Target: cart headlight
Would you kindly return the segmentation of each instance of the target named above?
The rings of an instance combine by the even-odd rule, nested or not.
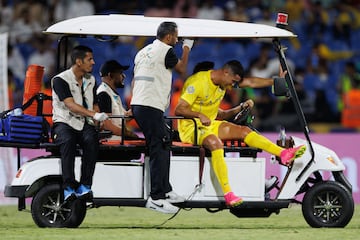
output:
[[[334,159],[330,156],[326,158],[328,159],[327,160],[331,162],[332,164],[337,165]]]

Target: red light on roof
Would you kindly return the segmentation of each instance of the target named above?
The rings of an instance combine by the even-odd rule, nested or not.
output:
[[[288,25],[288,14],[282,13],[278,13],[277,17],[276,24],[287,25]]]

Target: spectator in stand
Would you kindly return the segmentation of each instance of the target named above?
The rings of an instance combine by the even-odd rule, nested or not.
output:
[[[48,22],[49,14],[47,2],[46,0],[25,0],[21,1],[14,1],[15,3],[14,15],[16,18],[20,16],[21,16],[23,9],[27,9],[29,13],[29,18],[31,22],[36,22],[43,28],[47,27],[48,26]]]
[[[272,77],[270,70],[268,67],[268,65],[270,58],[271,45],[267,43],[263,43],[260,48],[260,52],[258,57],[252,60],[252,62],[250,64],[250,75],[253,76],[257,76],[265,78]],[[278,67],[277,70],[279,69]]]
[[[153,4],[149,3],[144,12],[145,17],[146,16],[153,17],[173,17],[172,8],[173,8],[172,4],[165,0],[155,0],[155,2]]]
[[[337,88],[339,96],[338,106],[339,112],[340,110],[341,112],[344,107],[343,98],[344,97],[346,93],[353,89],[360,89],[360,73],[357,69],[355,64],[352,60],[346,63],[346,64],[344,73],[340,76],[340,80],[338,83]]]
[[[264,78],[270,78],[274,76],[278,73],[280,66],[279,61],[277,57],[271,58],[270,52],[272,48],[271,44],[267,43],[262,43],[260,51],[259,57],[253,60],[250,65],[250,76],[256,76]],[[264,119],[270,118],[276,114],[276,110],[275,106],[278,99],[274,97],[272,93],[271,88],[267,87],[266,88],[256,89],[254,91],[256,95],[254,99],[255,105],[254,110],[254,115],[261,120],[266,120]],[[294,65],[289,58],[287,62],[290,69],[293,69]],[[273,126],[272,130],[275,130],[275,126]],[[265,130],[269,130],[269,126],[268,128]]]
[[[37,35],[36,37],[35,35],[33,46],[35,47],[36,51],[32,53],[29,57],[28,61],[28,65],[34,64],[39,65],[44,67],[44,81],[46,82],[50,80],[51,76],[54,76],[55,70],[55,63],[56,57],[52,48],[51,47],[51,39],[44,35]]]
[[[315,1],[314,3],[310,3],[310,6],[308,10],[304,12],[304,16],[305,18],[304,22],[307,36],[317,41],[318,41],[323,38],[324,33],[329,30],[328,29],[330,25],[330,20],[331,20],[329,15],[325,8],[323,7],[321,1]]]
[[[214,0],[200,0],[200,3],[198,9],[196,18],[204,19],[223,20],[224,18],[224,11],[221,7],[217,6],[214,2]]]
[[[342,41],[347,44],[347,46],[351,47],[351,40],[350,36],[352,28],[351,26],[353,22],[351,11],[350,13],[347,9],[347,4],[342,2],[340,2],[334,5],[337,10],[337,16],[336,16],[332,25],[332,36],[334,40]]]
[[[274,101],[270,108],[274,110],[271,113],[264,116],[263,120],[259,121],[259,125],[255,128],[261,132],[279,130],[283,127],[287,130],[292,131],[301,131],[303,130],[299,123],[298,116],[296,113],[292,99],[284,96],[285,97],[268,97]],[[314,102],[310,102],[304,88],[303,84],[303,80],[304,70],[298,68],[293,76],[294,86],[305,116],[310,118],[314,112],[313,110],[314,106]],[[269,94],[273,95],[269,90]]]
[[[0,32],[7,32],[10,28],[12,25],[14,17],[14,9],[13,4],[9,1],[4,0],[0,0]],[[2,31],[5,30],[7,31]]]
[[[17,47],[12,45],[13,44],[8,44],[8,67],[12,72],[14,76],[15,83],[16,83],[18,87],[22,89],[25,86],[23,86],[25,78],[25,71],[26,71],[24,58],[23,57]]]
[[[43,30],[39,23],[35,21],[33,21],[30,17],[29,9],[27,8],[23,8],[20,15],[15,19],[14,20],[13,25],[11,29],[10,36],[10,43],[14,44],[19,43],[28,43],[32,38],[33,34],[41,33],[42,29]]]
[[[275,17],[269,8],[269,6],[264,6],[260,9],[262,9],[262,14],[261,18],[257,19],[256,19],[255,23],[260,24],[268,25],[271,26],[275,26],[276,24],[276,19]]]
[[[65,0],[55,0],[54,7],[54,19],[56,22],[71,18],[83,16],[94,15],[95,13],[95,9],[93,4],[92,1],[84,0],[73,0],[69,1]]]
[[[313,60],[318,61],[322,58],[323,59],[331,61],[334,61],[348,59],[354,56],[355,52],[351,50],[332,50],[323,42],[318,42],[313,45],[313,48],[310,56],[311,56]]]
[[[173,13],[174,17],[185,18],[195,18],[197,14],[197,7],[193,0],[177,0],[175,5],[173,9]]]
[[[243,22],[249,22],[249,18],[246,11],[244,4],[239,1],[227,1],[225,6],[224,15],[225,15],[224,18],[225,20]]]
[[[304,85],[310,98],[314,102],[315,108],[313,115],[310,119],[311,121],[322,122],[333,122],[338,120],[338,113],[336,99],[337,99],[336,92],[336,86],[332,83],[336,82],[333,79],[335,76],[329,72],[329,61],[323,58],[308,59],[309,61],[304,78]]]
[[[17,107],[21,107],[22,105],[23,97],[23,93],[22,88],[19,88],[19,86],[17,84],[13,74],[11,70],[9,68],[8,71],[8,76],[7,74],[8,82],[8,93],[9,109],[11,109]]]
[[[304,0],[287,0],[284,7],[286,13],[288,14],[289,20],[292,24],[296,24],[300,22],[301,22],[304,13],[305,7]]]

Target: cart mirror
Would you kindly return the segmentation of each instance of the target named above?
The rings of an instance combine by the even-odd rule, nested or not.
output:
[[[273,92],[275,96],[289,96],[288,92],[288,88],[286,83],[285,78],[275,77],[274,78]]]

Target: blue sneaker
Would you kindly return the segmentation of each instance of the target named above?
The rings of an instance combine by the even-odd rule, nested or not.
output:
[[[87,199],[92,198],[92,191],[90,187],[91,186],[81,184],[77,189],[76,192],[76,196],[79,198],[83,199]]]
[[[70,187],[66,187],[64,190],[64,201],[69,201],[73,200],[77,198],[76,193],[74,189]]]

